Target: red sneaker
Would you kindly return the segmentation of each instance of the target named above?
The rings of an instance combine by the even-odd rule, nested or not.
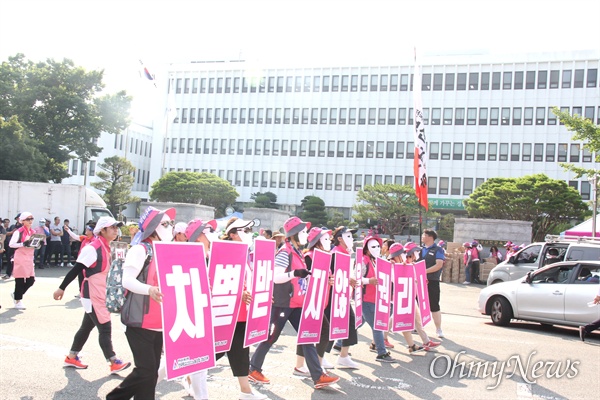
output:
[[[388,348],[393,348],[396,347],[387,340],[385,340],[384,343],[385,347]]]
[[[76,355],[75,358],[69,358],[67,355],[64,362],[64,367],[71,367],[79,369],[84,369],[88,368],[88,365],[86,365],[82,364],[80,358]]]
[[[431,340],[430,341],[424,344],[423,345],[423,346],[426,350],[427,351],[440,345],[442,343],[438,342],[435,342]]]
[[[112,374],[116,374],[121,371],[126,369],[132,364],[129,362],[124,363],[121,359],[116,358],[115,359],[111,361],[110,369],[110,373]]]
[[[319,389],[337,382],[339,381],[339,377],[329,376],[331,375],[322,374],[318,381],[316,382],[315,383],[315,389]]]
[[[249,381],[256,383],[266,384],[270,383],[270,380],[265,377],[260,371],[256,370],[254,370],[249,373],[248,377]]]

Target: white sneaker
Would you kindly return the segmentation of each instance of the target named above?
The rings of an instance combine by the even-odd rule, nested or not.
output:
[[[293,373],[293,375],[305,377],[311,377],[310,372],[306,366],[303,366],[300,368],[295,367]]]
[[[65,266],[64,262],[60,264],[60,267],[65,267]]]
[[[74,265],[72,263],[68,263],[67,267],[68,266],[69,267],[73,267]]]
[[[340,368],[348,368],[357,369],[359,368],[359,364],[358,364],[352,360],[350,356],[345,357],[339,356],[337,360],[337,366]]]
[[[437,329],[436,332],[437,337],[442,338],[444,338],[445,337],[441,329]]]
[[[245,393],[241,392],[240,395],[239,399],[242,400],[264,400],[269,399],[267,396],[258,392],[251,388],[252,392],[253,393]]]
[[[328,361],[324,358],[323,358],[321,363],[321,367],[324,369],[332,369],[336,367]]]
[[[22,301],[15,301],[14,309],[17,309],[22,310],[26,309],[26,308]]]
[[[466,281],[462,283],[464,284],[462,285],[468,285],[472,282]]]

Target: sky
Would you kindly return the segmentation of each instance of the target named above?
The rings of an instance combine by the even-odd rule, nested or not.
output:
[[[132,95],[143,94],[139,77],[140,59],[159,78],[169,64],[194,60],[221,60],[242,59],[265,67],[281,64],[302,66],[343,65],[396,65],[411,58],[415,45],[421,57],[442,54],[495,54],[600,49],[600,0],[518,0],[466,0],[414,1],[392,0],[193,0],[0,0],[0,62],[20,52],[33,61],[68,58],[87,69],[104,70],[105,91],[112,93],[124,89]]]

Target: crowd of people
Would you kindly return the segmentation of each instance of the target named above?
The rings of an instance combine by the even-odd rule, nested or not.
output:
[[[211,243],[216,239],[246,242],[252,249],[253,240],[272,239],[276,244],[271,330],[267,340],[258,344],[251,356],[250,348],[243,346],[248,306],[252,299],[248,288],[244,287],[231,348],[227,353],[216,354],[216,360],[227,354],[233,375],[238,381],[241,399],[267,399],[265,395],[253,389],[251,384],[270,384],[263,370],[264,361],[288,321],[297,331],[316,249],[334,254],[354,254],[354,229],[344,226],[331,230],[324,227],[314,227],[297,217],[288,218],[281,231],[261,230],[262,239],[252,233],[253,221],[231,218],[218,238],[216,221],[194,220],[175,224],[175,209],[159,210],[149,207],[139,220],[139,231],[126,254],[123,264],[123,287],[131,293],[132,301],[139,302],[139,307],[132,307],[132,313],[120,318],[126,327],[125,334],[133,355],[133,371],[107,395],[107,399],[154,398],[156,385],[164,376],[164,363],[160,362],[163,346],[161,308],[163,294],[159,290],[157,273],[152,252],[152,243],[156,241],[200,242],[204,247],[206,258],[210,257]],[[121,223],[110,217],[103,217],[86,226],[86,235],[79,237],[64,226],[57,228],[60,218],[46,228],[60,240],[63,235],[82,243],[74,265],[54,294],[54,300],[62,300],[65,289],[76,277],[80,278],[80,298],[84,311],[83,319],[75,334],[69,351],[64,360],[64,367],[80,369],[88,368],[79,355],[93,329],[97,328],[100,347],[108,363],[110,374],[120,373],[132,365],[118,357],[112,345],[111,319],[106,304],[106,278],[112,259],[110,243],[116,239]],[[374,328],[375,293],[378,282],[375,272],[377,258],[382,257],[410,268],[419,259],[425,259],[431,311],[438,339],[442,337],[439,282],[445,257],[443,248],[436,244],[436,231],[426,229],[422,236],[423,247],[411,242],[403,244],[373,236],[366,237],[362,243],[363,253],[361,279],[350,278],[349,287],[363,286],[363,319],[371,327],[372,341],[366,344],[376,354],[374,361],[384,363],[397,362],[388,350],[394,347],[383,331]],[[330,290],[328,306],[323,315],[321,342],[296,346],[297,361],[290,360],[290,373],[311,378],[316,390],[338,382],[340,378],[328,372],[332,367],[360,369],[361,363],[351,357],[350,348],[359,344],[354,313],[351,307],[348,338],[335,342],[329,340],[329,309],[332,300]],[[15,308],[24,310],[23,297],[35,282],[34,261],[35,248],[29,246],[34,230],[34,216],[24,211],[18,217],[19,228],[12,230],[9,245],[13,252],[15,287],[14,294]],[[431,350],[442,343],[431,339],[420,324],[417,314],[416,330],[422,342],[416,345],[411,332],[404,332],[408,354]],[[182,380],[195,399],[207,399],[206,370],[188,376]],[[335,350],[339,354],[334,365],[325,358]],[[333,261],[329,283],[333,285]],[[247,263],[247,272],[252,270],[252,263]]]

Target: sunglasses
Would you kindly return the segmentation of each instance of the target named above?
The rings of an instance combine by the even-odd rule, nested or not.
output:
[[[33,217],[29,217],[29,218],[24,219],[24,221],[32,221],[35,219]]]
[[[215,229],[211,227],[207,227],[203,230],[209,229],[209,233],[214,233],[215,231]]]
[[[252,231],[251,228],[237,228],[237,232],[242,232],[242,231],[246,233],[250,233]]]
[[[159,224],[166,228],[170,226],[173,227],[175,224],[176,223],[172,220],[168,221],[164,221]]]

